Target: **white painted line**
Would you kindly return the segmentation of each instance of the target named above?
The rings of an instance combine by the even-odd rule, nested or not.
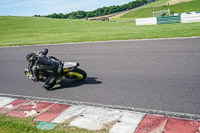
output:
[[[83,105],[77,106],[79,105],[72,105],[74,106],[70,106],[68,109],[63,112],[51,122],[54,123],[62,123],[68,120],[78,116],[85,111],[86,107],[87,106],[81,106]]]
[[[14,107],[12,106],[14,105],[10,104],[5,106],[2,108],[8,109],[12,109]]]
[[[36,110],[33,110],[29,111],[24,111],[25,115],[26,113],[25,117],[29,117],[34,115],[38,113],[37,112]]]
[[[110,129],[109,133],[133,133],[136,129],[138,125],[144,116],[146,114],[142,113],[137,113],[128,111],[124,111],[123,110],[122,115],[119,120],[118,120],[116,124],[115,123],[111,129]]]
[[[1,108],[6,105],[16,100],[17,99],[5,97],[0,97],[0,108]]]
[[[83,128],[91,130],[100,130],[107,126],[109,126],[109,124],[114,123],[120,118],[121,114],[119,110],[115,110],[106,108],[94,107],[90,107],[88,106],[84,112],[78,117],[71,122],[70,122],[69,126],[75,126],[81,128]]]
[[[34,47],[49,46],[54,46],[63,45],[67,45],[82,44],[90,44],[105,43],[109,43],[118,42],[122,42],[137,41],[149,41],[154,40],[152,41],[156,40],[154,41],[159,40],[167,40],[182,39],[196,39],[200,38],[200,36],[195,36],[191,37],[182,37],[166,38],[161,38],[145,39],[138,39],[122,40],[113,40],[103,41],[87,42],[77,42],[67,43],[63,43],[47,44],[35,44],[31,45],[15,46],[6,46],[0,47],[0,49],[3,48],[13,48],[28,47]]]

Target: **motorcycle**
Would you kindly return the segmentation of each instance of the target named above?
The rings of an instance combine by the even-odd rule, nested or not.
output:
[[[80,65],[80,64],[76,62],[61,62],[59,70],[60,69],[61,69],[59,75],[59,76],[55,82],[53,82],[49,88],[53,88],[54,85],[59,84],[65,80],[66,78],[75,80],[76,81],[82,81],[87,78],[87,73],[83,70],[77,67]],[[48,70],[46,71],[39,71],[39,81],[44,81],[48,78],[51,73],[48,72]],[[30,68],[26,68],[24,72],[27,78],[32,79],[33,76],[31,72]],[[61,61],[52,56],[49,56],[49,59],[59,61]],[[39,51],[38,54],[36,51],[36,55],[39,55]]]

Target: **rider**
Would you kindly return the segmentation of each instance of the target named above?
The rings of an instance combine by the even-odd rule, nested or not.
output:
[[[56,80],[58,79],[60,71],[61,71],[61,66],[62,62],[59,61],[48,57],[49,56],[46,56],[48,52],[48,49],[44,49],[44,50],[37,52],[32,52],[28,54],[27,54],[26,58],[29,63],[29,70],[30,70],[32,74],[32,78],[31,79],[36,82],[39,80],[39,72],[42,71],[46,71],[50,74],[49,75],[46,80],[44,85],[42,86],[46,89],[49,90],[56,84]]]

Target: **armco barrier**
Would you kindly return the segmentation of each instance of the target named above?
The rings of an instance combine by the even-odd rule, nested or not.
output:
[[[177,23],[181,23],[181,17],[179,16],[169,16],[165,17],[157,17],[157,24],[164,24]]]
[[[196,13],[198,14],[191,14],[181,15],[181,23],[189,23],[196,22],[200,22],[200,13]]]
[[[163,24],[178,23],[187,23],[200,22],[200,11],[196,11],[196,12],[179,13],[173,14],[173,16],[156,17],[148,18],[142,18],[136,19],[136,25],[150,25]]]
[[[136,25],[156,25],[157,23],[157,18],[155,17],[151,17],[153,18],[146,18],[136,19]]]

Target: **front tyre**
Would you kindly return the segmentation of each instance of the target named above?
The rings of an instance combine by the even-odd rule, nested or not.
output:
[[[84,70],[77,68],[72,71],[67,73],[67,74],[70,79],[73,79],[77,81],[81,81],[84,80],[87,76],[87,74]]]

